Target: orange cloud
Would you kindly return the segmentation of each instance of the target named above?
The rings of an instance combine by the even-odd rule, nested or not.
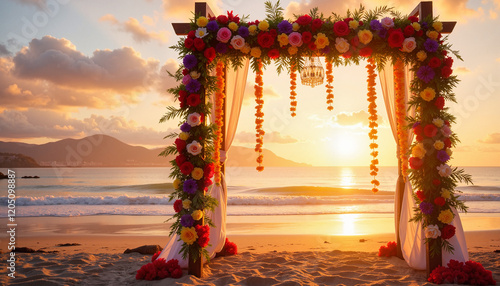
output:
[[[141,24],[137,19],[131,17],[126,21],[122,23],[116,19],[114,15],[110,14],[107,14],[99,19],[102,21],[110,22],[113,25],[117,26],[119,30],[123,31],[132,35],[132,37],[136,42],[141,43],[146,43],[155,40],[161,43],[164,43],[168,41],[167,31],[153,32],[148,32]],[[149,25],[153,25],[153,19],[144,15],[144,23]]]
[[[247,81],[245,88],[243,102],[244,105],[248,105],[253,103],[255,98],[254,91],[254,84],[252,81],[248,80]],[[281,96],[277,92],[272,85],[264,85],[263,89],[263,93],[265,98],[277,98]]]
[[[500,133],[491,133],[493,134],[489,134],[486,138],[482,140],[478,140],[479,142],[489,144],[500,144]]]

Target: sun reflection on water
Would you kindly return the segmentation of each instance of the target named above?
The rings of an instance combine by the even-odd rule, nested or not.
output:
[[[341,178],[340,179],[340,184],[342,187],[346,187],[355,185],[355,178],[354,173],[352,169],[347,167],[345,167],[341,169],[340,174]]]

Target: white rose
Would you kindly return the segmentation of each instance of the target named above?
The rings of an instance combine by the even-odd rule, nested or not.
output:
[[[409,53],[413,51],[416,47],[416,42],[414,37],[409,37],[404,40],[402,44],[402,50],[403,52],[407,52]]]
[[[432,239],[438,238],[441,234],[441,233],[438,226],[436,225],[430,225],[426,227],[425,228],[424,233],[425,231],[425,237],[428,238],[434,238]]]
[[[451,175],[452,171],[450,167],[446,164],[442,164],[437,167],[436,167],[438,171],[440,176],[443,177],[447,177]]]
[[[230,43],[233,47],[234,49],[239,50],[245,46],[245,39],[242,37],[238,35],[232,38]]]
[[[393,27],[394,27],[394,23],[392,18],[386,17],[381,20],[381,24],[385,29],[389,29]]]
[[[339,38],[336,38],[336,42],[335,46],[337,50],[341,53],[344,53],[348,51],[350,46],[350,45],[347,40],[341,37],[337,37]]]
[[[186,146],[187,152],[195,156],[201,153],[202,149],[202,147],[200,143],[196,141],[192,141],[191,143]]]
[[[201,116],[200,114],[195,112],[188,115],[187,119],[187,123],[192,127],[193,127],[197,126],[201,124]]]

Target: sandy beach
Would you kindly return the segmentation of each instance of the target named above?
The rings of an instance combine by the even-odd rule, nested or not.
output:
[[[419,271],[409,268],[404,261],[397,258],[382,258],[377,256],[378,247],[394,240],[394,233],[384,231],[393,227],[392,215],[360,215],[350,222],[354,235],[342,235],[331,230],[344,229],[342,215],[308,216],[299,220],[295,218],[265,217],[228,217],[228,238],[238,244],[239,254],[235,256],[217,258],[205,265],[203,278],[196,278],[186,274],[178,280],[169,278],[159,281],[135,281],[135,272],[151,259],[151,255],[123,254],[125,249],[146,245],[166,245],[168,229],[163,217],[137,216],[112,216],[19,218],[19,230],[16,242],[17,247],[28,247],[50,253],[17,253],[16,279],[8,278],[6,268],[2,268],[0,282],[4,285],[427,285],[425,271]],[[463,219],[465,228],[470,225],[471,231],[465,232],[471,259],[479,262],[494,273],[494,278],[498,281],[500,277],[500,253],[493,252],[500,249],[500,230],[494,228],[500,223],[499,217],[483,217],[476,215],[466,215]],[[313,226],[304,227],[312,217],[319,224],[330,223],[330,230]],[[9,254],[6,250],[6,239],[2,236],[2,261],[6,260]],[[378,229],[367,229],[365,225],[379,225]],[[56,246],[65,243],[78,244],[73,246]]]

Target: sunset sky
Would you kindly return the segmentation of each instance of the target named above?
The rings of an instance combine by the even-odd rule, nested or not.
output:
[[[178,122],[157,123],[168,105],[174,104],[173,99],[165,90],[177,84],[167,76],[166,70],[175,71],[179,62],[178,55],[168,48],[180,39],[173,31],[171,22],[186,22],[192,15],[195,1],[149,0],[136,1],[10,0],[0,2],[0,141],[16,141],[39,144],[67,138],[82,138],[89,135],[101,133],[113,136],[129,144],[156,147],[168,144],[162,138],[177,127]],[[290,160],[323,166],[369,166],[368,117],[366,95],[366,71],[365,64],[359,66],[334,68],[334,111],[326,110],[324,85],[312,88],[299,85],[297,116],[293,119],[289,113],[289,79],[287,74],[277,75],[272,65],[268,68],[264,75],[265,97],[265,132],[264,147]],[[459,104],[448,104],[459,122],[451,128],[459,135],[462,142],[454,151],[452,164],[464,166],[500,166],[500,114],[500,37],[498,31],[500,24],[500,0],[469,1],[465,0],[434,0],[434,13],[443,21],[459,21],[449,39],[454,49],[459,50],[464,62],[455,59],[454,71],[462,81],[455,90]],[[283,0],[281,5],[286,8],[286,17],[291,19],[293,14],[305,14],[314,6],[327,15],[332,11],[343,15],[348,8],[355,9],[362,3],[369,9],[381,5],[393,6],[406,15],[420,2],[397,0],[338,1],[326,0]],[[254,147],[254,127],[253,74],[249,73],[246,96],[234,145]],[[379,114],[381,118],[379,146],[381,165],[396,165],[396,147],[388,122],[380,88],[377,86]],[[216,13],[232,9],[238,15],[250,15],[250,20],[265,18],[264,1],[216,0],[208,2]]]

